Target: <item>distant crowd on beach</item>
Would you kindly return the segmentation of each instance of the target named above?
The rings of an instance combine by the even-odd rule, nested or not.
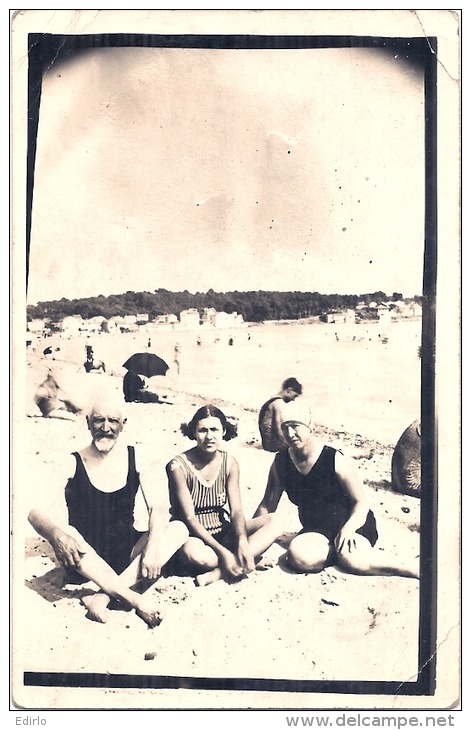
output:
[[[113,606],[133,609],[150,628],[158,625],[162,618],[153,584],[163,575],[192,576],[199,588],[222,579],[229,583],[241,580],[257,569],[269,567],[263,555],[286,531],[277,509],[283,494],[296,506],[301,527],[288,546],[283,560],[289,570],[304,573],[320,572],[328,566],[359,575],[392,575],[419,578],[418,556],[395,556],[386,549],[377,550],[380,528],[358,473],[355,458],[371,458],[371,454],[349,454],[315,436],[312,410],[304,396],[302,384],[293,376],[284,380],[279,390],[260,406],[257,423],[263,450],[274,454],[255,512],[250,519],[244,515],[239,479],[240,466],[225,444],[237,436],[237,426],[219,407],[209,404],[197,408],[179,428],[193,444],[180,454],[168,454],[164,475],[138,447],[126,443],[126,402],[160,403],[172,402],[149,388],[146,377],[165,372],[166,363],[149,351],[137,354],[127,361],[122,395],[108,390],[98,379],[94,401],[83,408],[64,386],[51,363],[45,379],[36,390],[35,401],[43,417],[72,420],[81,414],[85,415],[91,441],[79,451],[64,455],[61,482],[56,485],[63,496],[65,521],[52,505],[33,506],[29,514],[30,524],[51,544],[64,573],[64,584],[94,582],[99,590],[90,590],[81,600],[90,619],[105,623]],[[83,367],[86,373],[106,373],[106,366],[88,346]],[[169,490],[164,504],[157,487],[164,476]],[[175,367],[180,367],[181,347],[177,342],[174,351]],[[162,418],[160,409],[156,409],[154,418]],[[43,351],[46,359],[54,354]]]

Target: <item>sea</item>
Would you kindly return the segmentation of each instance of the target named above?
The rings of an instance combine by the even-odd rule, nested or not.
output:
[[[191,352],[192,362],[182,361],[182,378],[186,367],[192,367],[197,391],[209,397],[214,392],[222,398],[257,410],[266,399],[278,392],[284,379],[293,375],[303,385],[303,398],[309,403],[314,422],[342,432],[358,434],[385,444],[395,444],[406,427],[420,416],[421,394],[421,361],[419,354],[421,339],[421,321],[399,321],[386,326],[346,324],[266,324],[226,335],[217,346],[203,344]],[[233,345],[227,344],[232,336]]]
[[[56,340],[53,345],[60,348],[60,355],[80,363],[85,359],[85,343],[92,344],[95,356],[106,362],[107,372],[120,376],[125,373],[121,364],[135,351],[151,351],[163,357],[169,364],[168,380],[171,385],[192,396],[197,404],[198,397],[221,400],[256,412],[265,400],[279,392],[283,379],[293,376],[303,385],[303,397],[309,404],[314,422],[337,431],[361,436],[393,446],[407,426],[420,416],[421,398],[421,362],[419,351],[421,340],[421,319],[392,322],[385,325],[378,322],[367,323],[271,322],[244,326],[231,330],[209,328],[196,330],[165,329],[135,334],[101,334]],[[179,374],[174,358],[174,347],[179,343]]]

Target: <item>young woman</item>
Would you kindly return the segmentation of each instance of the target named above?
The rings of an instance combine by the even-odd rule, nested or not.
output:
[[[235,458],[221,448],[223,441],[227,441],[237,436],[237,429],[216,406],[210,405],[197,410],[190,422],[181,426],[182,433],[196,442],[195,446],[172,459],[166,467],[168,477],[172,519],[184,521],[191,535],[177,555],[177,560],[184,571],[196,575],[196,585],[206,585],[224,577],[227,581],[237,580],[254,570],[256,560],[281,534],[272,515],[267,514],[246,522],[242,508],[239,484],[239,467]]]

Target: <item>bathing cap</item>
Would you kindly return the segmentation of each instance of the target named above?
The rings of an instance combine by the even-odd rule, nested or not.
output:
[[[310,428],[311,426],[311,413],[308,405],[298,399],[296,399],[283,405],[281,413],[281,423],[290,422],[294,422],[303,424]]]

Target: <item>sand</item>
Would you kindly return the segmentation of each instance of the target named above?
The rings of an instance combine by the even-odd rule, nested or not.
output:
[[[20,473],[28,477],[15,485],[13,505],[15,520],[14,620],[13,627],[15,668],[14,699],[20,706],[49,708],[155,707],[163,708],[213,706],[215,694],[191,688],[191,679],[232,678],[281,681],[414,682],[418,673],[419,581],[400,577],[369,577],[349,575],[332,566],[316,575],[290,573],[282,563],[287,544],[300,527],[295,507],[283,496],[279,509],[285,528],[285,537],[266,552],[266,565],[235,585],[223,581],[198,589],[190,578],[162,577],[155,586],[166,616],[160,626],[150,630],[134,613],[114,610],[107,624],[97,624],[87,619],[80,598],[83,588],[66,585],[51,548],[27,523],[27,509],[50,489],[49,471],[59,464],[62,455],[86,445],[89,437],[82,416],[74,423],[40,418],[29,403],[23,426],[24,461]],[[355,462],[378,520],[379,538],[376,550],[411,558],[419,553],[420,500],[390,491],[392,445],[317,424],[314,429],[328,443],[341,444],[351,453],[360,448],[371,448],[373,457]],[[179,387],[178,377],[167,380],[176,401],[173,405],[127,404],[128,421],[122,438],[162,458],[162,469],[158,477],[160,489],[167,489],[163,466],[173,456],[191,445],[178,430],[207,399]],[[240,464],[242,499],[246,516],[251,517],[261,498],[273,456],[261,450],[257,429],[256,409],[214,398],[238,424],[238,437],[226,445]],[[164,678],[161,690],[136,698],[132,690],[88,690],[23,688],[22,671],[70,673]],[[270,694],[270,686],[262,683],[260,698],[249,700],[266,707],[289,706],[290,692]],[[119,374],[76,376],[84,383],[120,389]],[[28,369],[29,390],[38,378],[38,360],[32,357]],[[176,678],[190,678],[190,688],[167,691]],[[244,706],[244,700],[235,693],[227,702]]]

